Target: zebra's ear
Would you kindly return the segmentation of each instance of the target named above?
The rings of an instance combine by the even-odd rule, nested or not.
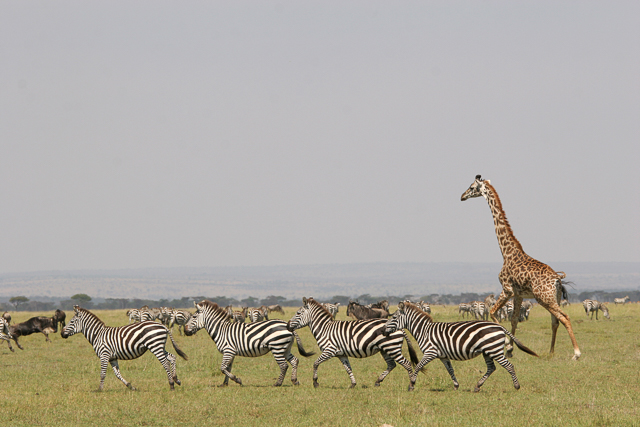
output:
[[[304,305],[306,306],[308,301],[306,297],[303,297],[302,299],[303,305]]]

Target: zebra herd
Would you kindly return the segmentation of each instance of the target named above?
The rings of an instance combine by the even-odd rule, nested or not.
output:
[[[130,324],[114,327],[106,326],[96,315],[85,309],[74,305],[74,316],[61,332],[62,339],[81,332],[92,346],[101,363],[99,391],[103,389],[107,368],[110,364],[116,377],[131,390],[136,389],[120,373],[118,361],[138,358],[149,349],[165,369],[171,390],[181,384],[176,371],[176,356],[165,349],[168,338],[171,342],[176,353],[186,361],[187,356],[177,345],[172,334],[172,325],[183,326],[185,336],[191,336],[201,329],[205,329],[222,356],[220,370],[225,377],[221,386],[227,386],[230,380],[242,385],[242,381],[232,371],[235,356],[255,358],[271,352],[281,372],[274,385],[282,385],[290,364],[292,369],[291,382],[298,386],[298,360],[292,352],[294,339],[300,356],[311,357],[315,353],[306,351],[296,331],[308,326],[321,352],[313,365],[313,386],[318,387],[318,368],[324,362],[334,357],[339,359],[348,375],[353,389],[357,384],[348,358],[365,358],[380,353],[387,366],[374,383],[378,387],[398,363],[408,372],[410,391],[414,389],[418,374],[432,360],[441,359],[457,390],[459,386],[450,360],[465,361],[483,354],[488,369],[473,389],[477,392],[495,369],[496,362],[508,371],[517,390],[520,386],[514,368],[504,355],[505,345],[511,340],[524,352],[537,357],[536,353],[525,346],[501,325],[484,320],[491,302],[491,296],[484,300],[459,305],[459,314],[475,314],[475,321],[434,322],[427,303],[400,302],[395,313],[388,318],[389,302],[383,301],[368,307],[350,301],[348,311],[357,312],[356,306],[369,310],[383,310],[387,316],[357,320],[335,320],[339,304],[322,304],[311,298],[302,298],[303,305],[289,321],[267,318],[270,312],[285,313],[280,306],[245,307],[239,311],[230,306],[222,307],[213,302],[204,300],[195,304],[196,313],[164,307],[154,308],[144,307],[127,311]],[[594,300],[584,300],[583,305],[587,315],[601,311],[609,319],[607,305]],[[0,340],[10,338],[9,324],[0,316]],[[528,319],[532,304],[526,300],[522,305],[521,319]],[[414,337],[424,356],[419,358],[405,330]],[[507,317],[514,312],[511,300],[505,309]],[[402,354],[402,345],[407,342],[409,359]],[[245,322],[247,316],[251,323]]]

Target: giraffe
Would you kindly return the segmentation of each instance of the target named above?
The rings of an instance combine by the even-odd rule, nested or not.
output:
[[[525,253],[520,243],[516,238],[507,219],[497,192],[488,180],[484,180],[478,174],[473,183],[461,196],[461,201],[481,196],[487,200],[492,213],[497,237],[504,261],[499,277],[503,289],[490,313],[492,320],[498,322],[496,314],[507,302],[510,298],[514,298],[514,314],[511,319],[512,329],[512,334],[515,335],[521,306],[523,298],[535,298],[537,302],[552,314],[552,335],[550,353],[553,354],[559,321],[565,326],[572,342],[574,353],[572,360],[577,360],[581,355],[577,342],[575,338],[569,316],[561,310],[559,303],[562,297],[566,297],[566,292],[561,280],[566,277],[565,273],[555,271],[547,265],[534,259]],[[507,357],[511,356],[513,347],[511,343],[507,348]]]

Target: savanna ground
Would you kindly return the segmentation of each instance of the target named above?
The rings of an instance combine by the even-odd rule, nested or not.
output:
[[[176,341],[189,357],[188,362],[178,358],[178,373],[183,385],[170,392],[164,369],[150,352],[136,360],[120,362],[121,373],[138,389],[130,392],[108,369],[104,392],[96,392],[99,382],[99,362],[87,340],[80,333],[65,340],[57,333],[48,344],[41,333],[19,339],[25,350],[11,353],[4,342],[0,348],[0,374],[3,403],[0,407],[0,424],[8,426],[39,425],[186,425],[351,426],[474,425],[640,425],[640,348],[638,334],[640,327],[640,304],[610,305],[611,320],[587,320],[581,305],[567,306],[583,356],[578,362],[570,360],[573,352],[566,330],[560,325],[555,357],[548,356],[551,335],[549,314],[537,305],[532,310],[530,320],[520,325],[518,337],[542,357],[535,358],[516,349],[512,360],[522,387],[518,392],[513,388],[510,375],[501,366],[487,381],[479,394],[470,392],[486,369],[482,356],[467,362],[453,362],[461,388],[456,392],[443,364],[433,361],[419,377],[414,392],[407,392],[408,376],[403,367],[397,367],[378,388],[372,386],[385,364],[379,354],[367,359],[350,359],[359,386],[349,390],[350,382],[340,362],[335,358],[319,366],[319,389],[312,388],[312,365],[318,353],[310,358],[300,357],[299,378],[301,385],[294,388],[289,381],[290,369],[282,388],[271,387],[279,372],[271,354],[258,358],[236,358],[232,371],[244,381],[242,387],[232,383],[226,388],[215,387],[224,380],[219,370],[221,356],[204,330],[191,337],[180,336],[174,327]],[[436,321],[458,321],[457,307],[436,306],[431,308]],[[110,326],[128,323],[124,311],[95,311]],[[305,327],[300,334],[307,350],[319,351],[309,329]],[[13,313],[15,323],[35,315],[51,315],[51,313]],[[285,316],[276,316],[289,320],[296,308],[287,308]],[[338,319],[346,318],[342,307]],[[176,354],[169,343],[167,349]]]

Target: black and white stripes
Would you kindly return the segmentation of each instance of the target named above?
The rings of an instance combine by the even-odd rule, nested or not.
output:
[[[380,352],[387,364],[387,368],[378,378],[375,385],[379,386],[389,372],[395,368],[396,362],[402,365],[412,375],[412,367],[410,363],[402,354],[402,343],[407,338],[402,330],[386,336],[382,334],[387,319],[378,319],[347,321],[334,321],[332,315],[318,302],[311,298],[303,298],[303,305],[289,322],[289,329],[294,330],[308,325],[322,352],[314,364],[314,370],[313,379],[314,387],[318,387],[318,366],[325,361],[337,356],[341,361],[351,380],[351,389],[357,384],[349,362],[349,357],[360,358],[368,357]],[[412,361],[417,363],[417,357],[409,341],[407,341]]]
[[[596,319],[598,321],[598,310],[602,311],[604,315],[607,319],[610,319],[608,308],[604,303],[599,302],[596,300],[587,299],[583,301],[583,305],[585,312],[588,317],[591,312],[591,320],[593,320],[593,313],[595,313]]]
[[[455,376],[450,360],[468,360],[482,354],[487,365],[487,372],[478,382],[474,391],[478,391],[485,381],[495,370],[494,360],[505,368],[512,376],[513,384],[516,389],[520,388],[513,366],[504,356],[505,339],[511,337],[520,349],[532,355],[537,356],[534,352],[523,345],[504,328],[498,324],[492,322],[480,321],[444,323],[435,323],[430,316],[412,304],[401,302],[391,319],[386,323],[385,332],[390,334],[406,328],[413,335],[424,354],[411,376],[411,383],[408,390],[413,390],[417,377],[418,372],[431,361],[437,358],[443,362],[453,381],[456,389],[459,385]]]
[[[222,385],[227,386],[230,379],[241,385],[242,381],[230,371],[236,356],[253,357],[261,356],[271,352],[280,368],[280,375],[274,386],[281,386],[288,368],[288,361],[292,367],[292,375],[291,380],[294,385],[298,385],[297,374],[298,359],[290,352],[295,337],[301,355],[308,357],[314,353],[306,353],[296,334],[287,329],[287,323],[282,320],[270,320],[248,324],[243,322],[230,322],[228,311],[209,301],[205,301],[195,304],[197,311],[185,327],[185,334],[189,336],[201,329],[205,328],[216,345],[217,349],[223,355],[221,369],[225,377]]]
[[[101,368],[101,378],[99,390],[103,390],[107,367],[110,363],[116,376],[129,388],[134,389],[132,385],[121,376],[117,360],[131,360],[139,357],[149,350],[155,355],[163,366],[167,374],[171,391],[174,389],[174,383],[181,384],[177,377],[175,367],[176,357],[165,350],[167,335],[170,338],[175,350],[183,359],[187,360],[187,356],[178,348],[169,329],[157,322],[141,322],[118,327],[108,327],[96,316],[87,310],[74,306],[75,315],[64,328],[61,333],[62,338],[66,338],[77,333],[82,333],[92,345],[96,354],[100,358]]]

